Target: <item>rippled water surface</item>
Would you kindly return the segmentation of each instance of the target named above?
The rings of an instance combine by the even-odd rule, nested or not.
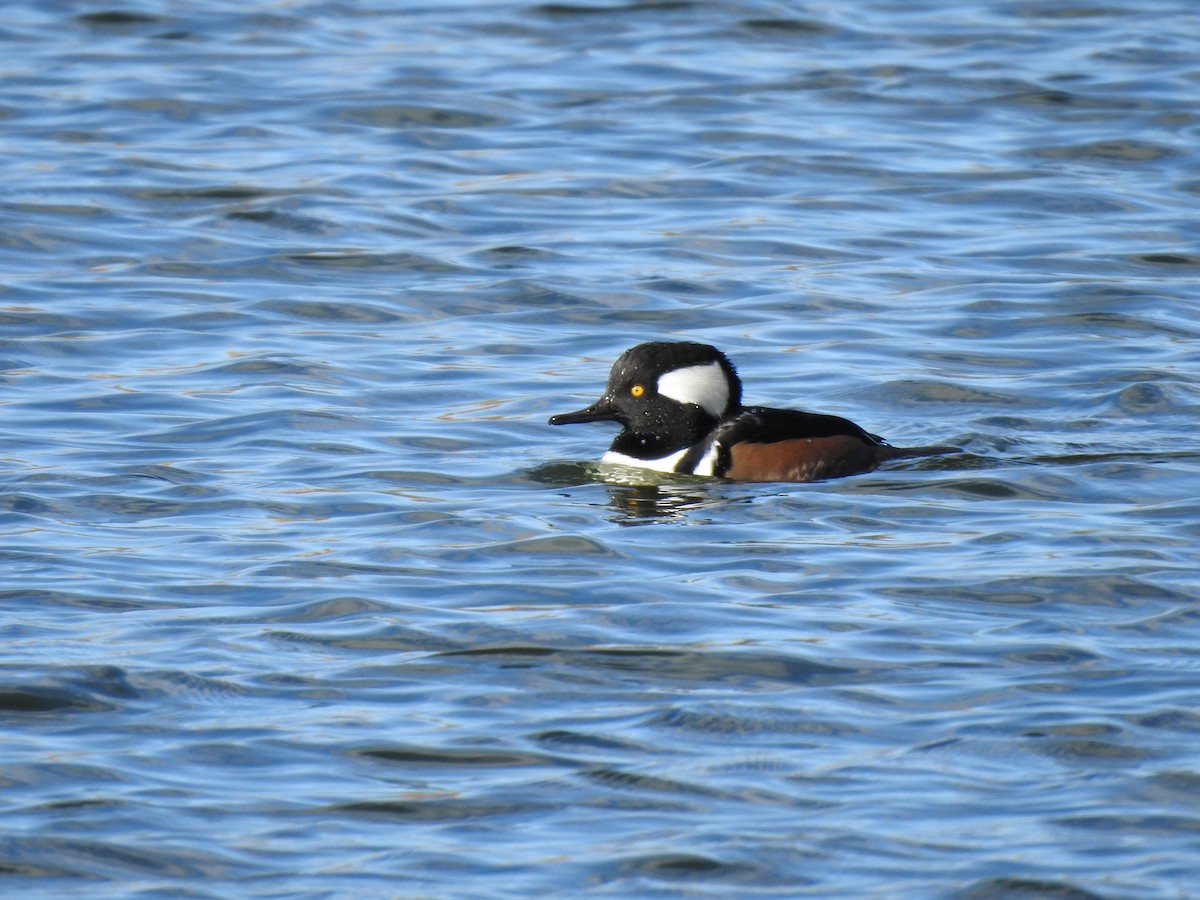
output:
[[[758,897],[1181,898],[1200,885],[1200,441],[1200,312],[1200,11],[1192,2],[780,2],[96,3],[8,3],[0,30],[0,402],[3,406],[0,891],[27,896]],[[646,339],[714,342],[740,365],[749,402],[844,414],[899,444],[955,442],[965,451],[827,483],[746,485],[699,479],[622,485],[592,465],[613,435],[608,425],[550,429],[545,419],[593,400],[620,350]]]

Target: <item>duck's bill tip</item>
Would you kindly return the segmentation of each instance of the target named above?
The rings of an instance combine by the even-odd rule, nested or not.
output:
[[[603,398],[595,403],[583,409],[577,411],[555,415],[548,420],[550,425],[562,425],[615,420],[615,410],[607,399]]]

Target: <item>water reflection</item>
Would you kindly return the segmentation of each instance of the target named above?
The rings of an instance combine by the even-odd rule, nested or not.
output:
[[[651,524],[658,521],[687,519],[697,510],[723,505],[731,500],[721,490],[728,482],[695,476],[672,475],[631,467],[598,463],[553,462],[528,470],[526,474],[532,481],[553,486],[578,486],[584,484],[603,484],[608,488],[609,504],[617,513],[610,520],[621,525]]]
[[[612,520],[621,525],[649,524],[657,521],[686,519],[697,510],[729,502],[726,498],[716,497],[702,489],[680,484],[629,485],[612,484],[610,504],[621,513]]]

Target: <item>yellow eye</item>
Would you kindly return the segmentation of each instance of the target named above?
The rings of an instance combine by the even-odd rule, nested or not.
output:
[[[636,398],[641,397],[645,393],[645,389],[643,385],[639,384],[635,384],[630,390],[631,395]]]

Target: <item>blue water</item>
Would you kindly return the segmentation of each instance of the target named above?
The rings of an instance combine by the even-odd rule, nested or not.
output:
[[[1,404],[0,892],[13,896],[526,898],[530,897],[1177,898],[1200,895],[1200,441],[1200,107],[1200,13],[1192,2],[709,2],[131,3],[8,3],[0,30],[0,400]],[[596,399],[615,356],[635,342],[675,338],[716,343],[740,366],[749,402],[844,414],[897,444],[958,443],[965,451],[827,483],[746,485],[699,479],[612,483],[594,464],[613,436],[607,425],[549,428],[545,419]]]

